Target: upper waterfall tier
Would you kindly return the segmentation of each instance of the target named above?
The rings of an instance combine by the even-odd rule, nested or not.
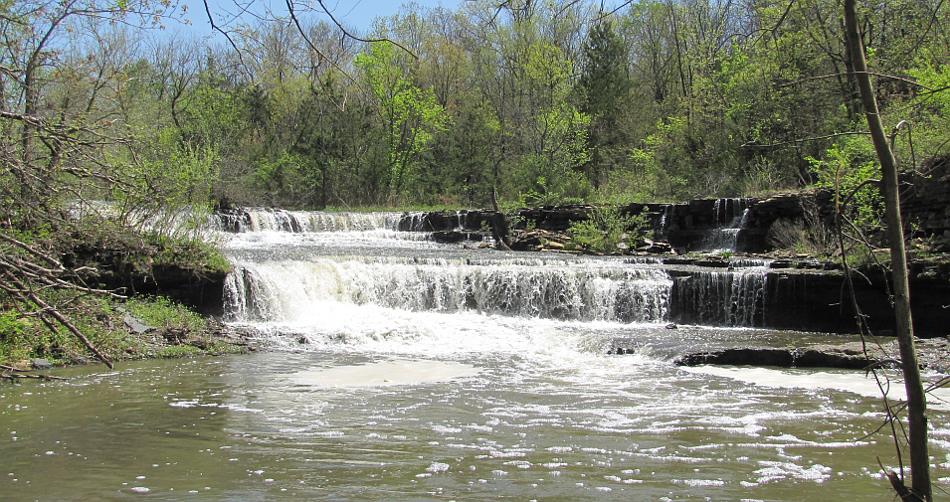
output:
[[[237,233],[267,231],[296,232],[338,232],[380,230],[396,230],[402,213],[390,212],[334,212],[312,211],[293,211],[269,208],[239,208],[230,211],[217,213],[212,216],[212,226],[219,230]]]

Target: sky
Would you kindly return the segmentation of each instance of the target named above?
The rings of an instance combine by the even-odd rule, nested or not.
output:
[[[374,18],[393,14],[399,11],[404,2],[400,0],[324,0],[327,6],[338,20],[348,27],[354,27],[359,31],[365,33],[371,26]],[[182,27],[168,26],[175,31],[189,32],[201,36],[212,33],[207,18],[202,0],[181,0],[179,5],[187,7],[186,19],[190,20],[191,25]],[[236,10],[235,0],[208,0],[209,9],[217,16],[227,17]],[[286,5],[284,0],[255,0],[254,10],[272,8],[275,14],[286,15]],[[441,6],[454,9],[464,0],[414,0],[415,4],[426,7]],[[311,4],[316,5],[316,1],[310,0]],[[248,0],[239,0],[242,4]]]

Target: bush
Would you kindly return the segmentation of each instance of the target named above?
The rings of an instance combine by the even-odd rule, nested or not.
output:
[[[649,233],[649,223],[643,215],[623,215],[618,207],[599,207],[595,206],[591,210],[586,220],[572,223],[569,231],[575,243],[586,250],[601,253],[622,253],[635,247],[640,240],[647,237]]]
[[[0,363],[15,363],[34,358],[45,358],[56,364],[66,364],[87,360],[90,354],[75,336],[64,327],[57,325],[55,330],[50,330],[38,320],[32,317],[24,318],[17,312],[0,310]],[[66,291],[46,291],[41,295],[47,303],[62,305],[59,310],[69,318],[71,323],[80,331],[103,353],[113,358],[138,352],[143,344],[129,334],[122,323],[120,315],[114,310],[114,300]]]
[[[866,137],[846,139],[828,149],[822,159],[808,158],[818,177],[818,187],[832,189],[843,206],[840,210],[867,234],[880,230],[883,217],[883,199],[876,178],[881,175],[873,147]]]

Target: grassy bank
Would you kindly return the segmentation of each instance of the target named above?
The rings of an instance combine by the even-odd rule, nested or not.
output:
[[[94,356],[80,339],[78,332],[109,360],[121,360],[239,352],[246,349],[219,321],[201,315],[194,310],[217,302],[230,264],[215,246],[195,236],[174,236],[124,227],[107,219],[88,218],[81,220],[64,220],[59,227],[6,232],[8,245],[3,248],[6,277],[14,277],[10,285],[0,289],[0,365],[28,369],[36,358],[55,365],[67,365],[95,361]],[[37,256],[42,258],[39,264],[26,263]],[[25,264],[19,269],[10,269],[10,265]],[[130,298],[105,293],[114,291]]]
[[[69,305],[63,310],[94,346],[112,360],[126,360],[179,357],[245,352],[248,346],[217,321],[200,315],[187,307],[164,297],[133,298],[126,301],[98,297],[82,296],[63,300]],[[96,361],[78,339],[62,327],[52,330],[36,317],[23,316],[8,309],[0,312],[0,364],[21,369],[29,369],[33,360],[42,358],[56,367]]]

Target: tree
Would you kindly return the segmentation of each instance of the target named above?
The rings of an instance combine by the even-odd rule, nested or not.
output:
[[[431,89],[424,89],[416,85],[410,80],[407,69],[392,45],[378,43],[370,46],[369,50],[356,56],[355,64],[364,74],[372,94],[379,106],[386,147],[388,172],[389,200],[394,202],[403,195],[413,177],[418,174],[420,157],[429,148],[434,134],[446,126],[447,117]]]
[[[865,57],[865,50],[859,29],[855,4],[857,0],[845,0],[844,5],[846,40],[853,63],[853,76],[860,90],[861,99],[871,136],[881,167],[885,200],[886,228],[890,249],[896,329],[901,359],[901,366],[907,398],[907,411],[909,427],[909,443],[912,483],[912,493],[908,493],[901,479],[892,473],[888,476],[903,500],[920,500],[929,502],[933,499],[930,477],[927,432],[926,396],[920,376],[914,341],[907,262],[900,206],[897,163],[885,132]]]
[[[584,99],[583,111],[591,116],[590,140],[592,147],[590,166],[588,170],[588,177],[596,188],[600,184],[603,174],[623,163],[626,154],[624,146],[626,136],[624,128],[620,127],[622,113],[629,96],[631,85],[627,64],[627,49],[609,18],[595,25],[590,31],[584,50],[584,67],[579,79]]]

